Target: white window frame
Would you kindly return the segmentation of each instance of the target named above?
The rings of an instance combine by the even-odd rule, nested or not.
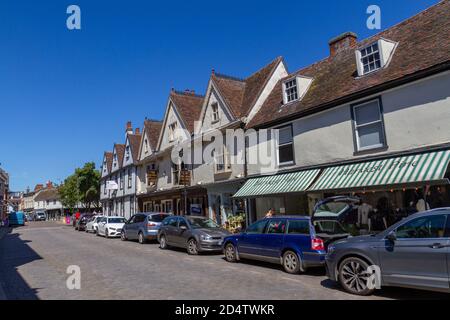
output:
[[[130,189],[132,188],[132,169],[130,168],[128,168],[127,173],[127,188]]]
[[[290,124],[282,127],[274,128],[279,131],[286,128],[289,128],[291,132],[291,142],[280,144],[279,141],[279,134],[276,135],[277,139],[276,143],[277,147],[277,158],[278,166],[282,166],[291,165],[295,163],[294,158],[295,160],[294,143],[294,138],[292,124]],[[280,162],[280,147],[287,146],[289,145],[293,146],[292,147],[292,149],[293,159],[285,162]]]
[[[224,145],[222,149],[222,152],[217,152],[215,149],[214,156],[214,171],[217,175],[217,173],[221,173],[230,172],[232,168],[231,165],[231,159],[229,151],[226,145]],[[222,169],[218,169],[219,164],[220,165],[224,168]]]
[[[147,138],[145,139],[144,140],[144,153],[146,153],[147,155],[148,151],[148,142]]]
[[[176,139],[175,132],[177,128],[177,121],[170,123],[168,127],[168,134],[169,142],[173,142]]]
[[[353,117],[354,137],[356,145],[357,152],[361,152],[376,149],[383,148],[387,146],[384,121],[382,106],[379,98],[373,99],[356,104],[351,105]],[[358,128],[370,126],[375,124],[381,124],[381,132],[383,140],[383,143],[370,146],[362,147],[360,146],[360,142]],[[361,107],[376,101],[378,108],[379,119],[365,124],[358,125],[356,117],[356,111],[358,107]]]
[[[298,84],[297,77],[295,77],[287,80],[283,82],[283,98],[284,104],[286,104],[299,100],[299,88]],[[295,91],[292,93],[288,94],[287,90],[291,90],[294,89],[295,87]],[[289,83],[293,83],[296,85],[293,85],[288,88],[287,86]],[[295,95],[292,98],[291,95]]]
[[[125,151],[126,149],[125,153],[126,157],[126,161],[128,161],[130,157],[130,147],[131,146],[127,145]]]
[[[211,116],[211,121],[212,123],[216,123],[220,121],[219,108],[219,106],[217,102],[215,102],[211,104],[211,111],[212,109]]]

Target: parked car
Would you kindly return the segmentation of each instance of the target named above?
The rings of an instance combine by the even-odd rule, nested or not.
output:
[[[450,208],[443,208],[414,214],[395,224],[377,235],[354,237],[338,241],[329,246],[326,258],[327,274],[331,280],[338,281],[346,291],[358,295],[369,295],[376,289],[367,283],[374,280],[373,271],[379,268],[380,273],[378,278],[381,286],[396,286],[450,292],[449,286],[450,254]]]
[[[98,228],[97,235],[100,236],[105,236],[106,238],[115,237],[119,237],[121,234],[121,232],[126,221],[127,220],[123,217],[119,216],[103,216],[98,223]]]
[[[223,229],[212,220],[202,216],[171,216],[164,219],[160,228],[158,235],[158,239],[161,249],[166,249],[170,246],[178,247],[187,249],[188,254],[196,255],[200,252],[213,251],[221,251],[222,247],[223,239],[230,234],[227,230]]]
[[[90,220],[87,222],[85,230],[86,232],[90,232],[97,233],[98,226],[98,222],[103,218],[103,215],[93,215]]]
[[[47,216],[45,212],[46,211],[36,211],[34,214],[35,219],[33,220],[38,221],[46,221],[47,217]]]
[[[86,225],[94,215],[90,213],[85,213],[87,214],[82,214],[78,220],[77,221],[75,226],[75,230],[81,231],[85,231],[86,229]]]
[[[169,214],[163,213],[138,213],[130,218],[130,220],[126,222],[122,230],[121,234],[121,238],[123,241],[130,240],[138,240],[139,244],[144,244],[148,240],[153,240],[157,239],[158,232],[160,228],[162,221],[169,216]]]
[[[328,221],[313,220],[312,218],[304,216],[276,216],[271,218],[267,218],[258,221],[249,226],[245,231],[237,235],[233,235],[229,236],[224,239],[223,248],[225,259],[230,262],[235,262],[243,258],[264,261],[283,265],[285,271],[289,273],[297,273],[306,271],[307,267],[322,266],[325,264],[326,244],[334,240],[349,236],[339,226],[335,221],[331,221],[333,227],[326,229],[322,226]]]

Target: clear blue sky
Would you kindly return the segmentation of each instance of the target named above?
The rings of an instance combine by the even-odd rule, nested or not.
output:
[[[355,31],[361,39],[377,32],[366,28],[366,8],[372,4],[380,5],[382,12],[382,29],[387,28],[438,2],[434,0],[413,1],[409,0],[284,1],[154,1],[45,0],[1,0],[0,5],[0,117],[1,121],[0,150],[0,163],[11,175],[10,187],[14,190],[21,190],[49,180],[59,183],[77,167],[88,161],[101,162],[104,150],[111,150],[114,142],[124,143],[125,122],[129,120],[141,127],[144,117],[162,118],[170,87],[182,90],[188,88],[204,93],[212,67],[222,73],[243,77],[252,73],[279,55],[284,56],[290,72],[328,56],[328,40],[345,31]],[[81,7],[82,31],[69,31],[66,27],[66,9],[72,3]]]

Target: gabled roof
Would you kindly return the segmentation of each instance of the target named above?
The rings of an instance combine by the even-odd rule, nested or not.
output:
[[[356,48],[362,48],[382,38],[399,43],[388,66],[376,72],[358,78],[355,54],[355,48],[344,49],[335,55],[318,62],[298,71],[279,81],[259,111],[246,127],[252,127],[264,125],[300,116],[342,104],[345,99],[351,100],[357,95],[363,95],[393,82],[414,77],[417,73],[429,70],[433,67],[441,66],[442,70],[449,69],[450,51],[450,1],[445,0],[414,16],[380,33],[358,43]],[[313,82],[303,99],[283,106],[282,87],[282,81],[296,75],[300,75],[314,78]]]
[[[240,79],[219,74],[214,72],[211,76],[211,79],[218,89],[219,93],[226,103],[235,117],[235,118],[239,118],[247,116],[253,106],[278,65],[283,59],[278,57],[262,68],[245,79]]]
[[[119,169],[122,168],[124,155],[125,149],[125,145],[123,144],[115,144],[114,147],[115,151],[116,149],[118,163],[118,167]]]
[[[131,150],[130,151],[133,158],[133,163],[136,163],[139,159],[138,160],[139,154],[139,149],[141,138],[141,134],[128,134],[127,137],[129,141],[130,148]]]
[[[184,124],[189,132],[193,133],[194,128],[194,124],[199,118],[204,100],[204,96],[194,94],[190,92],[184,92],[176,91],[172,90],[170,94],[170,98],[174,105],[174,106],[181,117]]]
[[[60,198],[58,191],[56,188],[48,188],[40,191],[38,193],[34,199],[34,201],[42,201],[59,200]]]
[[[155,150],[156,150],[158,142],[158,140],[162,127],[162,121],[152,120],[146,119],[144,122],[144,131],[146,134],[148,138],[150,146],[150,149]]]
[[[107,172],[110,173],[112,169],[113,155],[113,153],[111,152],[105,152],[104,155],[104,159],[106,160],[107,168]]]

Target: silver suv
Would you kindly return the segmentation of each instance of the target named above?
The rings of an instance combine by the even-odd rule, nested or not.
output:
[[[326,258],[327,274],[329,278],[340,283],[345,290],[351,293],[359,295],[368,295],[374,292],[378,285],[383,286],[395,286],[446,292],[450,292],[450,208],[440,208],[421,213],[414,214],[395,224],[386,230],[376,235],[353,237],[337,241],[329,246]]]

